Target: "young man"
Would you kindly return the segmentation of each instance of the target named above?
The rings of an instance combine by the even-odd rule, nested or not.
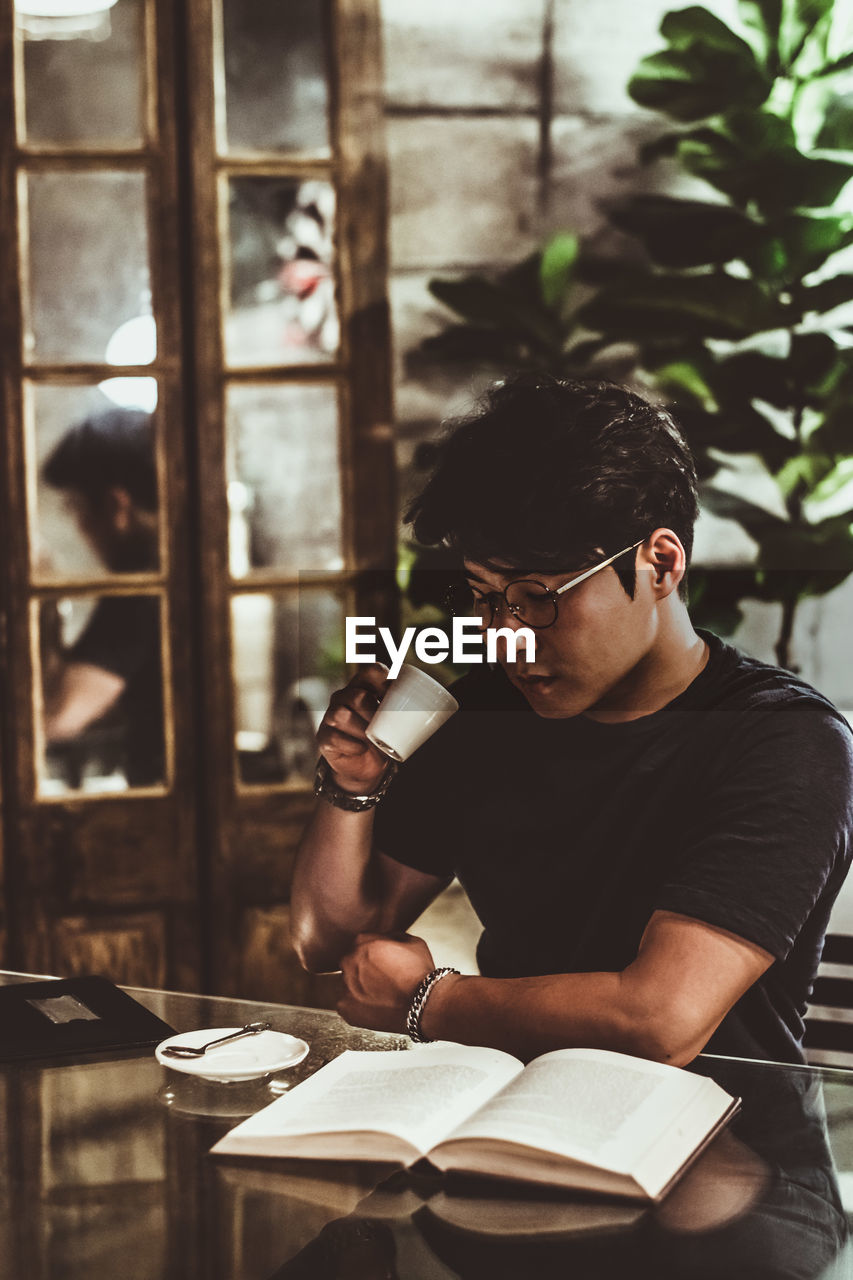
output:
[[[342,971],[347,990],[339,1009],[351,1022],[392,1031],[412,1027],[424,1037],[495,1046],[527,1058],[556,1047],[597,1046],[684,1065],[702,1050],[778,1060],[801,1061],[802,1017],[830,911],[853,852],[853,743],[848,725],[828,701],[788,672],[753,661],[690,624],[683,594],[697,508],[695,471],[687,448],[669,414],[615,385],[524,378],[501,386],[444,444],[435,473],[408,513],[419,541],[454,548],[467,576],[468,604],[487,626],[535,628],[536,660],[476,669],[453,688],[462,709],[400,769],[389,788],[385,760],[363,736],[387,678],[383,667],[365,668],[333,699],[318,738],[327,769],[317,809],[302,841],[293,887],[294,939],[306,967]],[[481,976],[438,975],[424,941],[400,934],[457,874],[485,928],[477,951]]]
[[[124,728],[123,766],[131,786],[153,785],[163,780],[163,732],[160,621],[158,600],[149,594],[108,595],[99,599],[84,630],[71,648],[57,656],[45,689],[45,736],[50,745],[72,742],[109,715]],[[67,495],[78,526],[111,574],[153,571],[158,565],[158,496],[153,425],[149,414],[139,410],[115,407],[92,415],[71,426],[42,466],[43,481]]]

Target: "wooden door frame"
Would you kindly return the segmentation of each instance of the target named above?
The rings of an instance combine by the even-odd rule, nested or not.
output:
[[[330,0],[331,157],[325,161],[266,154],[236,161],[218,156],[212,66],[216,30],[209,0],[189,0],[190,89],[193,111],[194,264],[198,318],[196,365],[200,493],[201,571],[205,641],[201,653],[208,706],[218,708],[219,722],[208,722],[205,737],[208,752],[206,810],[210,823],[207,901],[216,944],[211,950],[210,985],[215,992],[304,1003],[329,1003],[330,984],[301,973],[289,942],[287,908],[295,847],[314,803],[309,787],[239,786],[236,777],[230,607],[225,470],[224,388],[227,380],[292,382],[302,379],[337,382],[342,396],[341,449],[345,522],[345,572],[328,576],[346,587],[353,608],[393,625],[397,615],[393,570],[396,563],[397,498],[392,413],[387,233],[388,209],[379,0]],[[227,171],[287,176],[309,172],[333,181],[336,191],[337,296],[342,335],[339,361],[316,368],[225,371],[222,347],[219,174]],[[246,973],[242,963],[247,930],[245,911],[271,912],[272,933],[280,921],[279,936],[266,974]],[[262,580],[241,579],[240,591],[297,585],[297,578],[264,574]]]
[[[159,144],[139,157],[159,192],[151,212],[152,291],[158,293],[160,420],[167,432],[159,468],[169,487],[170,612],[176,772],[171,793],[121,799],[38,801],[35,792],[29,576],[22,432],[8,427],[22,421],[21,300],[17,256],[16,172],[22,155],[14,133],[13,0],[0,0],[0,370],[6,429],[0,448],[3,471],[0,531],[6,551],[0,564],[0,655],[4,657],[2,735],[6,901],[11,904],[6,964],[48,972],[61,967],[51,923],[69,898],[80,915],[131,926],[141,907],[129,882],[117,878],[107,856],[95,861],[100,901],[88,891],[79,842],[120,840],[144,821],[154,824],[153,839],[177,850],[167,876],[145,890],[168,922],[164,971],[153,984],[326,1004],[329,989],[300,974],[287,935],[287,906],[295,845],[313,804],[309,787],[239,787],[236,776],[230,610],[224,424],[225,375],[221,345],[218,180],[228,166],[216,154],[212,65],[215,0],[147,0],[156,16],[156,104]],[[395,624],[396,480],[392,418],[384,114],[379,0],[330,0],[329,70],[332,152],[328,159],[260,157],[266,173],[328,175],[337,190],[337,295],[342,334],[340,359],[329,367],[244,372],[245,380],[326,380],[340,389],[345,571],[329,577],[347,590],[355,611]],[[257,976],[244,969],[245,916],[269,911],[278,950],[267,972]],[[265,578],[264,582],[241,581],[240,590],[269,589],[293,580]],[[251,174],[252,161],[234,167]],[[279,961],[288,981],[278,982]]]
[[[4,70],[0,102],[0,303],[0,352],[5,418],[3,472],[6,549],[2,569],[2,616],[8,619],[8,666],[5,673],[4,757],[7,901],[13,905],[8,964],[41,973],[64,968],[62,946],[86,948],[89,923],[95,952],[125,934],[151,972],[110,974],[120,980],[193,987],[200,983],[197,907],[198,868],[195,829],[197,774],[193,758],[194,712],[188,692],[194,656],[183,643],[190,615],[185,428],[181,398],[181,295],[172,285],[180,272],[173,10],[169,0],[143,0],[144,47],[141,52],[147,95],[143,108],[143,146],[120,151],[78,146],[20,146],[16,140],[14,14],[12,0],[3,0],[0,15],[0,64]],[[23,361],[17,194],[18,172],[51,168],[98,172],[116,166],[146,175],[151,285],[159,333],[156,364],[123,372],[158,377],[157,439],[166,560],[158,573],[140,575],[140,589],[163,590],[170,642],[164,646],[163,684],[168,768],[165,786],[114,797],[69,796],[51,801],[37,794],[34,702],[37,671],[31,632],[31,601],[64,593],[61,582],[38,585],[30,583],[23,389],[26,378],[86,383],[105,374],[110,366],[79,363],[60,367]],[[67,592],[101,591],[123,593],[128,585],[112,580],[75,583]],[[146,835],[160,862],[146,855]],[[65,934],[57,925],[65,917]]]

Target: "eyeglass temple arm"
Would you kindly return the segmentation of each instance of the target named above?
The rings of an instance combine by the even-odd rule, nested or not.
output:
[[[600,563],[592,567],[561,587],[555,590],[554,595],[558,596],[570,589],[578,585],[591,576],[611,564],[617,559],[629,551],[634,550],[646,540],[641,538],[640,540],[617,553]]]

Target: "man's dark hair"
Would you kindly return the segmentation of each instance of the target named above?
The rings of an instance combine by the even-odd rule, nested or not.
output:
[[[73,490],[96,502],[112,487],[123,487],[138,506],[149,511],[157,511],[158,494],[154,435],[151,415],[141,410],[125,408],[112,408],[91,415],[71,426],[43,464],[42,475],[47,484],[61,490]]]
[[[430,480],[405,512],[418,542],[427,546],[443,544],[465,558],[492,568],[510,565],[524,572],[556,573],[586,567],[603,553],[609,555],[648,537],[657,527],[671,528],[681,539],[689,562],[698,507],[696,471],[689,449],[669,412],[620,386],[593,380],[559,381],[550,377],[521,375],[493,387],[473,415],[450,424],[450,433],[437,447],[437,462]],[[634,569],[619,570],[624,587],[633,596],[635,581]]]

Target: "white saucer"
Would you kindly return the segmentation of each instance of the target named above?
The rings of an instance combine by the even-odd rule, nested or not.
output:
[[[171,1057],[163,1052],[169,1045],[196,1047],[238,1031],[239,1027],[205,1028],[179,1034],[162,1041],[155,1049],[155,1056],[161,1064],[175,1070],[204,1079],[220,1082],[231,1082],[255,1079],[297,1064],[308,1054],[309,1046],[305,1041],[282,1032],[267,1030],[211,1049],[203,1056],[196,1058]]]

